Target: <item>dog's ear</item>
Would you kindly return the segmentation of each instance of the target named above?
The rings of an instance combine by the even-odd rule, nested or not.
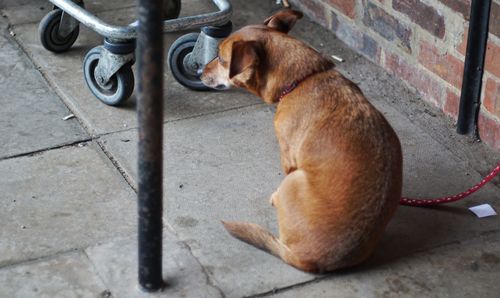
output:
[[[238,79],[242,81],[246,81],[251,78],[255,70],[260,61],[260,55],[262,51],[262,46],[260,42],[256,41],[235,41],[232,45],[232,51],[230,64],[229,71],[229,78],[232,79],[236,76],[242,76]]]
[[[292,28],[295,24],[297,20],[303,17],[303,14],[299,11],[288,9],[286,10],[282,10],[273,15],[265,20],[264,24],[271,28],[275,29],[284,33],[288,33]]]

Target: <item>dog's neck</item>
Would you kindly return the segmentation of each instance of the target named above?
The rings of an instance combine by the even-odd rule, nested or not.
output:
[[[295,39],[290,39],[293,41],[286,45],[280,45],[282,50],[277,50],[267,53],[268,59],[267,73],[261,74],[261,80],[257,80],[259,84],[258,89],[256,93],[267,103],[273,103],[278,102],[284,90],[293,89],[293,86],[298,84],[312,75],[318,73],[334,68],[334,62],[325,57],[313,49],[301,42]]]
[[[284,98],[296,88],[304,81],[315,75],[331,69],[330,67],[330,69],[326,69],[321,71],[311,73],[300,79],[291,83],[291,84],[284,87],[278,98],[277,102],[280,102],[285,99]]]

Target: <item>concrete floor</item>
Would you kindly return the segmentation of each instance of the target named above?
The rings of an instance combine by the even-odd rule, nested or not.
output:
[[[500,190],[492,183],[467,200],[442,207],[426,208],[400,207],[390,225],[374,257],[360,267],[324,276],[306,274],[289,267],[273,257],[229,237],[220,224],[219,219],[241,219],[261,224],[276,232],[276,219],[267,199],[283,178],[279,164],[279,154],[272,123],[275,108],[242,91],[197,93],[181,87],[165,69],[165,218],[164,277],[168,284],[165,291],[154,296],[177,297],[268,297],[492,297],[500,293],[500,222],[499,216],[478,219],[466,208],[487,202],[500,212]],[[86,88],[82,74],[82,59],[87,51],[102,42],[102,38],[84,27],[72,51],[57,55],[44,50],[38,39],[37,24],[51,7],[46,0],[0,0],[0,191],[0,297],[148,297],[136,288],[136,208],[135,201],[137,128],[134,96],[122,108],[103,106]],[[322,52],[343,57],[338,69],[358,84],[366,95],[385,115],[400,136],[404,153],[404,196],[433,197],[459,192],[474,184],[500,160],[500,154],[468,137],[456,135],[452,123],[439,112],[424,103],[418,93],[346,47],[329,32],[305,18],[298,23],[292,34],[308,42]],[[253,1],[233,0],[235,27],[262,21],[277,8],[271,0]],[[87,1],[87,8],[110,22],[124,24],[134,18],[134,1]],[[210,1],[185,0],[182,14],[191,15],[213,9]],[[167,46],[183,33],[164,35]],[[77,118],[61,120],[72,112]]]

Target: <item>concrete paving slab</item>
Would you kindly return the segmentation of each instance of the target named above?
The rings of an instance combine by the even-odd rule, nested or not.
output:
[[[223,228],[219,219],[233,219],[250,220],[277,230],[273,208],[269,205],[268,198],[279,184],[282,177],[279,167],[279,155],[272,125],[273,112],[271,107],[263,105],[187,120],[165,124],[166,155],[165,180],[165,219],[173,228],[180,239],[189,245],[194,255],[208,271],[215,284],[222,290],[227,297],[236,297],[312,279],[312,275],[305,274],[285,265],[280,261],[231,238]],[[103,145],[128,175],[135,176],[136,130],[101,137]]]
[[[84,254],[77,252],[60,255],[56,257],[4,268],[0,269],[0,297],[24,298],[35,297],[58,297],[62,298],[81,297],[110,297],[103,283],[97,276],[91,264]]]
[[[437,249],[431,252],[421,253],[370,270],[352,270],[333,275],[321,281],[302,286],[298,286],[274,295],[270,293],[267,297],[285,298],[306,297],[328,298],[339,297],[345,298],[350,297],[496,297],[500,291],[500,286],[498,282],[500,278],[500,233],[486,236]]]
[[[15,25],[13,29],[16,33],[16,37],[44,75],[55,88],[69,107],[89,130],[91,134],[97,135],[137,127],[135,109],[135,96],[131,97],[123,107],[118,108],[106,106],[98,101],[87,88],[83,79],[82,62],[87,50],[102,43],[102,38],[85,28],[81,28],[81,33],[74,47],[68,52],[58,55],[50,53],[43,48],[38,39],[37,24]],[[248,95],[242,95],[238,92],[221,93],[213,92],[196,92],[188,90],[176,82],[171,75],[165,62],[165,117],[167,121],[186,118],[259,103],[256,99]],[[135,7],[99,14],[102,18],[116,24],[124,24],[134,20]],[[190,1],[183,3],[183,14],[192,15],[205,11],[211,11],[211,2]],[[165,35],[165,45],[169,45],[184,32]]]
[[[7,30],[2,28],[0,32],[0,80],[0,128],[0,159],[16,155],[77,142],[89,138],[76,119],[63,120],[70,112],[55,93],[51,91],[40,74],[20,49],[16,46],[14,41],[8,36]]]
[[[85,251],[94,265],[98,273],[114,297],[201,297],[223,297],[218,289],[209,284],[208,278],[202,267],[198,262],[191,254],[187,246],[183,243],[178,241],[172,233],[164,230],[163,251],[163,278],[166,283],[166,287],[160,292],[152,294],[147,294],[139,289],[137,278],[137,249],[136,236],[131,239],[122,239],[115,242],[105,244],[88,248]]]
[[[217,285],[229,296],[249,295],[313,279],[314,276],[304,274],[285,266],[274,258],[230,238],[220,226],[219,219],[240,219],[258,223],[275,230],[276,226],[274,212],[266,200],[282,179],[279,164],[279,153],[272,124],[273,108],[264,105],[165,124],[166,159],[165,163],[166,219],[178,234],[180,239],[188,243],[194,254],[209,271]],[[498,230],[500,219],[496,217],[478,220],[465,207],[485,202],[500,210],[499,191],[495,186],[488,186],[468,200],[446,207],[424,209],[420,208],[401,207],[390,225],[373,261],[373,265],[386,263],[396,258],[443,245],[455,241],[476,237],[485,232]],[[382,103],[386,115],[402,139],[405,155],[405,194],[431,196],[454,193],[479,180],[480,176],[421,130],[407,121],[400,113]],[[136,130],[102,137],[103,145],[133,181],[136,174]]]
[[[136,226],[134,193],[116,170],[102,153],[98,153],[98,147],[94,144],[89,144],[82,147],[78,146],[48,151],[27,157],[22,157],[0,161],[0,189],[4,190],[0,196],[2,204],[0,211],[0,266],[8,265],[57,253],[96,244],[100,242],[129,234],[134,231]]]
[[[8,8],[10,7],[14,7],[31,4],[38,4],[44,1],[45,0],[2,0],[0,3],[0,9]]]

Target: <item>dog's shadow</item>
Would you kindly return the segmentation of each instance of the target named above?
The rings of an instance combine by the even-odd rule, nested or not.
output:
[[[457,206],[409,207],[405,206],[401,206],[389,224],[379,244],[372,257],[359,267],[360,270],[374,269],[382,266],[386,266],[402,258],[412,258],[412,255],[457,242],[474,236],[481,232],[477,220],[465,207]]]

